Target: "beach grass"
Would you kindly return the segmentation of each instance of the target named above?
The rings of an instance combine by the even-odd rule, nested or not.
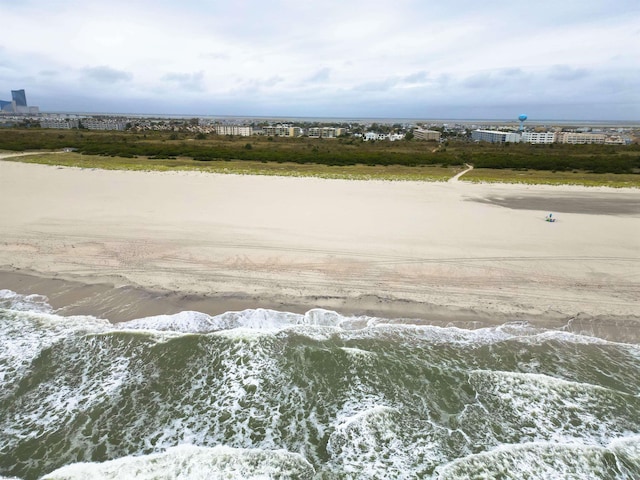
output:
[[[179,157],[175,159],[152,159],[145,157],[130,158],[87,155],[70,152],[46,153],[12,157],[5,159],[20,162],[93,169],[145,171],[197,171],[213,173],[310,177],[365,180],[426,181],[446,181],[464,168],[457,166],[446,167],[434,165],[411,167],[399,165],[380,166],[360,165],[335,166],[316,164],[303,164],[283,162],[263,162],[240,160],[200,162],[186,157]]]
[[[22,162],[95,169],[145,171],[195,171],[228,174],[287,176],[366,180],[415,181],[446,181],[467,167],[455,165],[422,165],[418,166],[396,165],[332,165],[309,163],[238,160],[219,160],[202,162],[188,157],[166,158],[151,158],[146,156],[128,157],[97,155],[86,155],[74,152],[34,153],[29,155],[10,157],[6,160]],[[595,173],[578,170],[568,171],[558,171],[523,169],[508,169],[476,168],[460,178],[463,182],[598,186],[617,188],[640,188],[640,174],[632,173]]]
[[[496,169],[477,168],[460,177],[461,181],[481,183],[503,183],[559,185],[602,186],[617,188],[640,188],[640,174],[593,173],[581,171],[562,171],[530,170]]]

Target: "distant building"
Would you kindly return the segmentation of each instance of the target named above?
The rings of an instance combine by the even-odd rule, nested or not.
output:
[[[13,90],[11,91],[12,97],[12,99],[15,103],[17,107],[27,107],[27,103],[25,89],[20,89],[22,90]]]
[[[302,136],[303,132],[302,128],[301,127],[291,126],[293,127],[289,127],[289,137],[297,137]]]
[[[247,136],[251,136],[253,132],[252,126],[228,125],[216,125],[215,130],[218,135],[228,135]]]
[[[63,117],[45,117],[40,120],[40,124],[42,128],[61,129],[72,129],[82,127],[91,130],[125,130],[127,122],[121,119],[109,118],[83,118],[83,119]]]
[[[26,96],[25,89],[11,91],[12,99],[11,101],[4,100],[0,100],[0,113],[26,114],[32,114],[34,115],[39,113],[39,108],[35,106],[28,106]]]
[[[92,130],[125,130],[127,122],[123,120],[108,118],[104,119],[94,118],[86,118],[81,120],[81,125],[85,128]]]
[[[440,141],[441,136],[441,132],[433,130],[429,130],[420,128],[413,129],[414,138],[418,140],[436,141]]]
[[[364,135],[364,140],[367,141],[386,140],[388,139],[388,135],[383,133],[371,132],[366,132]]]
[[[284,125],[268,126],[262,128],[263,134],[269,136],[292,137],[297,137],[302,135],[302,130],[300,127],[296,127],[285,124]]]
[[[3,112],[14,113],[15,109],[15,102],[13,101],[0,100],[0,111]]]
[[[472,133],[472,141],[484,141],[492,143],[516,143],[520,142],[520,136],[518,133],[497,131],[491,130],[473,130]]]
[[[61,129],[71,129],[79,127],[79,119],[59,118],[44,118],[40,120],[40,124],[42,128]]]
[[[405,137],[406,136],[402,133],[392,133],[388,135],[389,142],[390,141],[396,141],[403,140]]]
[[[538,144],[550,144],[555,142],[556,138],[555,132],[523,132],[521,135],[521,141],[525,143]]]
[[[310,137],[315,138],[320,138],[321,136],[321,128],[319,127],[309,127],[307,131],[307,135]]]
[[[335,138],[339,136],[344,135],[347,131],[343,128],[327,127],[323,127],[322,130],[321,134],[323,138]]]
[[[556,135],[556,140],[558,143],[573,144],[604,144],[607,135],[598,133],[586,133],[564,132],[558,132]]]
[[[342,135],[346,134],[346,129],[342,128],[328,127],[310,127],[307,131],[307,135],[312,138],[335,138]]]
[[[612,145],[623,145],[627,143],[623,137],[619,135],[613,135],[608,137],[607,137],[605,141],[605,144]]]

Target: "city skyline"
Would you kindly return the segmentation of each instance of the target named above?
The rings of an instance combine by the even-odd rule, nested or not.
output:
[[[265,116],[408,118],[511,118],[524,111],[533,119],[631,121],[640,119],[640,54],[635,46],[640,43],[640,6],[635,1],[620,0],[613,9],[606,1],[536,2],[535,6],[494,1],[480,2],[463,1],[448,5],[403,0],[392,5],[379,2],[325,2],[322,9],[309,4],[279,0],[267,5],[253,2],[216,4],[197,0],[182,2],[152,1],[95,3],[63,0],[44,5],[34,0],[19,3],[2,0],[3,38],[0,42],[0,69],[3,79],[2,89],[24,88],[41,110],[118,113]],[[24,25],[30,25],[29,35],[24,35]]]

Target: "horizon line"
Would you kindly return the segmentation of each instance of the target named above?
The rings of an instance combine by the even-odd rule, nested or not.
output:
[[[167,113],[106,112],[90,111],[55,111],[40,111],[39,114],[61,114],[84,115],[123,116],[135,116],[163,118],[168,117],[191,118],[213,118],[218,117],[252,119],[310,119],[319,120],[324,119],[357,121],[362,120],[400,120],[445,122],[450,121],[465,122],[495,122],[520,123],[517,117],[510,119],[506,118],[456,117],[428,117],[396,116],[370,116],[364,115],[360,116],[354,115],[350,116],[330,115],[266,115],[226,114]],[[545,118],[537,119],[528,118],[525,122],[529,124],[554,122],[571,123],[588,123],[595,124],[600,122],[608,124],[640,124],[640,120],[625,120],[583,119],[567,118],[563,119]]]

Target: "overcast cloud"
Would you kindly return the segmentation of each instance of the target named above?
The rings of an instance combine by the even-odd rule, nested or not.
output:
[[[0,99],[10,98],[10,89],[26,88],[28,102],[46,111],[158,113],[228,115],[445,118],[511,118],[525,111],[531,119],[640,120],[640,2],[636,0],[532,0],[527,2],[459,0],[455,2],[404,0],[392,2],[275,0],[271,1],[165,0],[0,0]]]

